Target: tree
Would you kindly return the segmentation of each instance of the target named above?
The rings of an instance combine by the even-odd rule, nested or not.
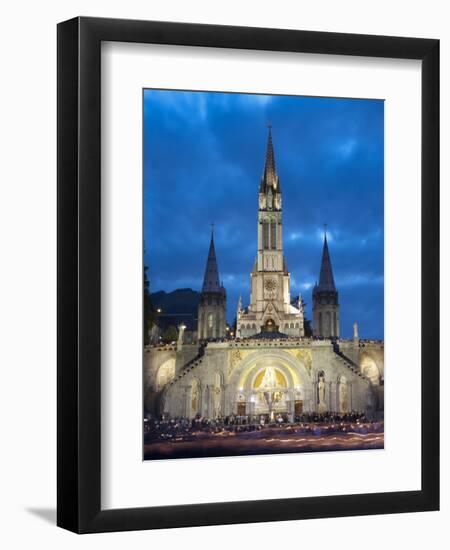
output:
[[[165,343],[170,343],[178,340],[178,331],[175,326],[171,325],[170,325],[163,331],[162,336],[162,341]]]
[[[313,335],[312,325],[311,320],[306,317],[305,313],[304,314],[304,333],[306,337],[312,337]],[[302,299],[302,303],[303,311],[305,312],[307,303]]]
[[[154,307],[151,301],[150,294],[150,287],[147,273],[148,271],[148,267],[144,265],[144,281],[143,304],[143,333],[144,345],[149,345],[149,331],[153,326],[155,322],[155,314]]]

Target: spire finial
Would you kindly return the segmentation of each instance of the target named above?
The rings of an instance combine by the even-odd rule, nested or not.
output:
[[[214,235],[214,227],[215,225],[213,221],[211,224],[211,235],[212,239]]]
[[[323,224],[324,228],[324,239],[327,240],[327,223],[325,223]]]

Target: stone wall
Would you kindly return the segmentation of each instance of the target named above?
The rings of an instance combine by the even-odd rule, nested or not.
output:
[[[144,381],[147,391],[159,392],[158,373],[167,367],[169,360],[175,361],[176,368],[171,379],[157,396],[147,400],[150,405],[159,405],[159,411],[172,416],[185,416],[192,417],[198,414],[206,416],[237,414],[253,414],[265,407],[260,398],[263,392],[254,385],[259,373],[264,373],[268,367],[275,369],[283,383],[279,392],[273,392],[281,395],[279,406],[292,417],[297,406],[304,412],[346,411],[357,410],[374,416],[376,407],[382,407],[382,388],[375,389],[376,384],[353,363],[345,360],[354,347],[352,341],[342,346],[344,357],[338,356],[329,340],[306,339],[267,341],[258,340],[230,341],[207,344],[203,357],[197,357],[198,346],[184,346],[177,352],[175,348],[153,348],[147,351]],[[361,348],[367,365],[370,357],[381,371],[383,352],[380,343]]]

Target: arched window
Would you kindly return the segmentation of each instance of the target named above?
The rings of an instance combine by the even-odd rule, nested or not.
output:
[[[198,381],[195,378],[192,382],[191,388],[190,411],[190,415],[191,417],[195,417],[200,411],[200,389]]]
[[[326,331],[325,336],[331,336],[331,315],[329,311],[327,311],[326,314]]]
[[[345,413],[349,412],[348,386],[347,382],[346,377],[342,375],[339,379],[339,413]]]
[[[268,221],[264,221],[263,224],[263,249],[269,249],[269,223]]]
[[[271,239],[270,248],[272,249],[276,249],[276,223],[277,222],[273,221],[271,222],[270,223],[270,241]]]
[[[322,336],[323,334],[323,329],[322,316],[322,312],[319,312],[319,335]]]
[[[220,326],[221,328],[221,322],[220,315],[217,315],[216,318],[216,336],[219,337],[221,333]]]

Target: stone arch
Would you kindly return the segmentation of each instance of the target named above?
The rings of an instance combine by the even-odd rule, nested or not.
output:
[[[380,385],[382,376],[380,369],[377,363],[372,356],[368,353],[363,353],[360,359],[360,364],[361,372],[368,378],[369,378],[373,385]]]
[[[301,403],[302,411],[314,410],[314,404],[312,384],[310,374],[303,360],[284,350],[278,349],[265,349],[250,354],[237,364],[228,379],[226,393],[227,399],[226,414],[235,411],[237,407],[237,396],[243,395],[247,398],[246,414],[251,414],[253,409],[257,413],[256,402],[251,400],[255,398],[255,389],[251,386],[258,374],[268,366],[272,366],[280,371],[286,380],[288,386],[284,391],[284,396],[287,412],[293,417],[296,402]]]
[[[160,391],[175,377],[175,373],[176,359],[174,358],[170,358],[163,362],[159,367],[156,374],[155,387],[156,391]]]
[[[256,363],[248,374],[245,379],[245,385],[240,387],[245,390],[249,390],[254,388],[256,379],[258,378],[267,367],[267,365],[261,364]],[[295,387],[294,378],[290,372],[282,365],[277,365],[273,368],[280,372],[285,381],[286,387]]]
[[[311,383],[311,379],[307,368],[302,360],[283,350],[270,349],[258,351],[251,353],[238,363],[229,377],[229,385],[237,385],[243,380],[242,376],[247,372],[249,368],[253,366],[258,362],[267,361],[265,362],[281,363],[290,370],[294,374],[293,379],[295,383],[303,383],[306,385]]]

